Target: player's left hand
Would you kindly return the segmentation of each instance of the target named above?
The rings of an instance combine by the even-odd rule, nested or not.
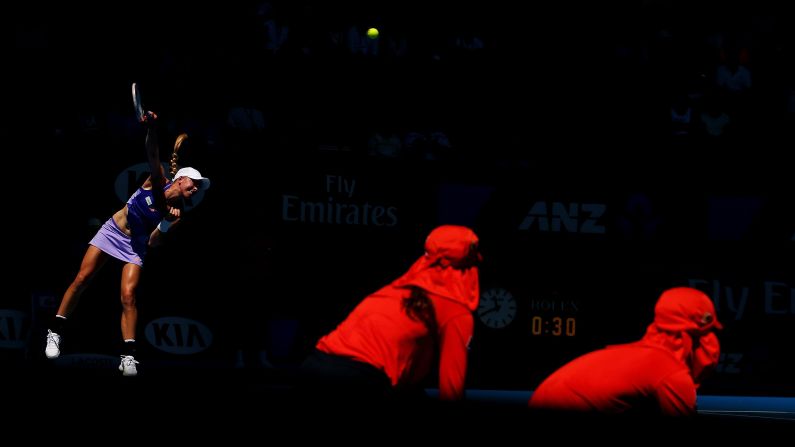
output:
[[[164,218],[169,221],[172,222],[180,218],[181,214],[181,210],[178,208],[169,206],[168,209],[168,214],[165,215]]]

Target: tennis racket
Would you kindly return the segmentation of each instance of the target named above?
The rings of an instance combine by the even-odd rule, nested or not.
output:
[[[136,83],[132,83],[132,93],[133,103],[135,110],[136,118],[140,124],[144,122],[144,114],[145,114],[142,102],[140,90]]]

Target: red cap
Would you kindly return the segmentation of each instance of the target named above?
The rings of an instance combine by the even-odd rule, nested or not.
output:
[[[473,263],[476,260],[482,260],[477,250],[478,238],[472,230],[464,226],[444,225],[436,228],[427,236],[425,243],[425,247],[426,255],[434,262],[438,262],[444,265],[460,266]]]
[[[703,333],[707,332],[714,328],[722,330],[722,325],[717,318],[712,300],[704,293],[699,290],[688,287],[677,287],[666,290],[662,293],[656,304],[654,324],[664,331],[697,331]]]
[[[425,240],[425,254],[414,263],[407,273],[391,284],[396,287],[415,286],[445,298],[462,304],[473,311],[478,308],[479,298],[479,278],[477,261],[481,260],[478,251],[478,237],[471,229],[462,226],[442,225],[433,230]]]

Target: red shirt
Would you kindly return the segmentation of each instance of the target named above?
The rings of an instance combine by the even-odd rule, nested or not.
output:
[[[548,409],[578,411],[591,411],[607,413],[620,413],[639,408],[656,408],[661,414],[672,416],[693,415],[696,410],[696,388],[688,367],[671,352],[662,347],[641,342],[612,346],[583,355],[566,364],[544,380],[529,400],[530,407]]]
[[[336,329],[320,339],[316,347],[326,353],[346,357],[373,365],[383,371],[389,378],[393,386],[416,383],[426,376],[432,365],[436,343],[425,324],[409,317],[403,307],[402,299],[409,296],[410,290],[406,288],[398,288],[390,285],[365,298]],[[429,297],[433,303],[439,332],[435,334],[439,349],[439,378],[440,398],[450,400],[463,398],[467,364],[468,343],[473,333],[473,319],[471,311],[461,303],[429,293]]]

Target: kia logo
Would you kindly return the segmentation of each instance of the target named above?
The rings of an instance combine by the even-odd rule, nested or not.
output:
[[[204,325],[197,321],[180,317],[163,317],[152,321],[145,327],[145,335],[150,344],[163,351],[172,354],[189,355],[204,351],[211,345],[213,337],[212,332]]]

